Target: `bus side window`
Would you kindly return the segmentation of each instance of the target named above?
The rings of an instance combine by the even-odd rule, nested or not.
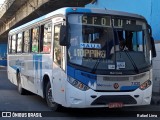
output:
[[[50,23],[46,23],[48,24],[43,25],[42,30],[43,28],[42,32],[43,31],[42,35],[43,33],[43,48],[42,52],[45,53],[50,53],[51,52],[51,48],[52,34],[52,24]]]
[[[13,35],[12,38],[12,43],[11,41],[12,45],[11,44],[12,48],[11,46],[11,52],[12,54],[16,53],[16,35]]]
[[[12,50],[11,52],[12,48],[12,36],[9,36],[8,47],[8,53],[11,54]]]
[[[32,29],[32,52],[37,53],[38,51],[38,50],[39,46],[38,48],[39,44],[38,46],[39,40],[39,27],[35,27],[37,28]]]
[[[22,33],[20,33],[18,34],[17,45],[17,53],[21,53],[22,51]]]
[[[54,30],[54,44],[53,42],[54,46],[53,44],[54,48],[53,54],[54,58],[54,62],[58,64],[60,67],[61,65],[61,57],[62,55],[61,50],[61,46],[59,44],[59,38],[58,38],[60,30],[61,25],[55,25]]]
[[[24,32],[24,45],[23,50],[24,48],[23,52],[25,53],[28,53],[30,48],[30,43],[29,34],[29,30],[28,30]]]

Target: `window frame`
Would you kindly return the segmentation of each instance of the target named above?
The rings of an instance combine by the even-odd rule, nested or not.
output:
[[[9,35],[8,40],[8,54],[12,54],[12,35]]]
[[[42,25],[41,26],[41,33],[39,34],[41,34],[40,38],[41,36],[41,40],[40,44],[41,42],[40,47],[40,53],[45,54],[50,54],[52,51],[51,52],[52,48],[52,43],[53,39],[52,41],[53,37],[53,24],[50,20],[49,22],[47,22]],[[48,52],[44,52],[44,48],[43,50],[45,37],[44,35],[45,31],[45,25],[51,25],[51,30],[50,35],[51,33],[50,40],[50,51]],[[47,33],[48,33],[48,32],[47,31]],[[48,42],[47,41],[47,43],[48,43]]]
[[[23,34],[23,45],[24,43],[23,50],[22,48],[23,53],[30,53],[30,45],[31,47],[30,40],[30,30],[28,29],[24,31]],[[25,41],[25,37],[26,39],[25,34],[28,30],[28,37],[27,35],[28,39],[28,43],[26,44]],[[25,50],[25,45],[29,45],[28,46],[28,48],[26,52]]]
[[[60,21],[60,23],[54,24],[53,30],[54,28],[53,33],[54,36],[53,41],[53,62],[59,66],[60,67],[62,67],[62,57],[61,55],[60,62],[60,63],[57,62],[55,56],[56,58],[55,47],[55,40],[56,42],[55,37],[55,33],[56,35],[55,31],[55,27],[59,26],[60,28],[62,24]],[[59,51],[60,49],[60,53],[62,56],[62,52],[61,45],[59,43],[59,38],[58,40],[58,47],[60,47]],[[60,31],[59,30],[59,32],[60,32]]]
[[[17,53],[22,53],[23,40],[23,32],[19,32],[18,34],[17,32],[17,48],[16,46],[17,50]],[[21,34],[21,51],[18,52],[19,43],[18,45],[19,38],[18,35]]]
[[[16,51],[17,48],[17,34],[13,34],[11,37],[11,54],[16,54],[17,53],[17,49]],[[15,36],[15,40],[15,44],[13,45],[13,38],[14,38],[13,36]],[[14,49],[15,51],[13,52],[13,46],[14,46],[16,48]]]
[[[30,48],[31,53],[39,53],[39,45],[40,41],[39,43],[40,39],[40,26],[37,26],[33,27],[30,31],[30,44],[31,50]],[[37,51],[33,51],[33,38],[34,40],[33,36],[34,38],[36,36],[37,36],[36,47],[37,47]],[[33,34],[33,30],[36,29],[36,35],[34,36]],[[38,37],[37,35],[38,33]],[[38,29],[38,30],[37,31],[37,29]]]

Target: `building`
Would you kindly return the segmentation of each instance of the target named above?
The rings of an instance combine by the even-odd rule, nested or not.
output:
[[[158,93],[160,92],[160,43],[160,11],[160,0],[93,0],[92,4],[89,4],[85,6],[88,8],[98,8],[114,10],[123,11],[138,14],[144,16],[150,25],[151,25],[153,33],[153,37],[155,41],[156,45],[157,56],[153,61],[153,78],[154,82],[153,87],[154,87],[153,92]]]
[[[0,66],[3,65],[1,66],[6,66],[7,64],[7,59],[6,61],[7,57],[7,44],[6,43],[4,44],[0,44]]]

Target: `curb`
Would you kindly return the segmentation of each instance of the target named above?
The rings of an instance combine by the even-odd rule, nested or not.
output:
[[[160,93],[158,92],[153,92],[152,95],[151,104],[154,105],[160,105]]]

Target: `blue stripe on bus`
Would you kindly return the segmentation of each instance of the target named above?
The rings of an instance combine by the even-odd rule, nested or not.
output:
[[[81,70],[76,70],[75,73],[75,79],[79,80],[80,82],[84,83],[84,84],[89,86],[89,83],[91,86],[95,86],[93,85],[95,84],[97,80],[97,76],[89,73],[80,71]]]
[[[38,72],[38,68],[40,71],[40,79],[42,79],[42,55],[38,54],[34,54],[33,57],[33,64],[35,72]],[[35,77],[37,76],[35,75],[34,75]],[[40,65],[39,66],[39,64],[40,64]]]
[[[88,86],[90,83],[91,86],[95,84],[97,80],[97,76],[93,74],[81,71],[76,69],[69,66],[67,66],[67,75],[68,75],[77,80],[78,80],[84,84]]]
[[[92,88],[93,85],[94,87],[94,85],[97,81],[97,75],[82,71],[81,71],[69,66],[67,66],[67,75],[68,75],[73,78],[80,81],[81,82],[86,85]],[[136,89],[140,87],[138,86],[123,86],[120,88],[120,91],[137,90]]]
[[[68,75],[73,78],[75,78],[75,68],[68,66],[67,67],[67,75]]]
[[[137,90],[135,89],[139,88],[139,86],[123,86],[119,89],[123,91],[132,90]]]

